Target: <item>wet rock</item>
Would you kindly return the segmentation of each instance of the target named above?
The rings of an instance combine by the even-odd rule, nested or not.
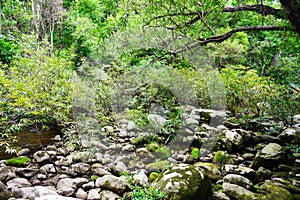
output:
[[[100,200],[114,200],[121,199],[121,197],[113,192],[108,190],[104,190],[100,192]]]
[[[11,180],[6,183],[8,188],[9,189],[15,187],[20,188],[25,187],[29,187],[31,186],[31,182],[30,184],[27,179],[23,178],[15,178]]]
[[[211,185],[210,181],[208,177],[201,169],[196,167],[192,165],[184,164],[174,165],[171,169],[165,171],[161,177],[154,184],[155,187],[161,190],[167,194],[171,195],[171,199],[178,200],[206,200],[210,196],[211,192]]]
[[[234,184],[227,183],[223,183],[222,190],[224,193],[230,197],[232,197],[239,200],[253,200],[257,199],[255,195],[255,194],[248,190],[238,185]]]
[[[128,187],[129,187],[127,181],[121,178],[122,177],[118,177],[111,175],[106,175],[102,177],[100,177],[98,178],[95,183],[95,187],[99,187],[105,189],[110,190],[119,194],[121,194],[125,192]]]
[[[229,183],[238,185],[243,187],[249,190],[253,187],[253,183],[248,179],[240,175],[234,174],[228,174],[224,177],[223,178],[223,182],[225,183]]]

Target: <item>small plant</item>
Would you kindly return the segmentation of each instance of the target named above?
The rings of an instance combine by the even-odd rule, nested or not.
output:
[[[292,150],[295,152],[293,153],[300,153],[300,146],[297,144],[287,144],[287,147]]]
[[[197,148],[193,148],[191,154],[197,161],[199,158],[199,149]]]
[[[92,175],[90,179],[92,181],[96,181],[99,177],[96,175]]]

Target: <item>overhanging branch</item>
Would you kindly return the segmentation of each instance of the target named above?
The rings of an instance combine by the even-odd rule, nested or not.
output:
[[[272,7],[265,5],[241,5],[243,6],[228,7],[224,8],[223,11],[224,12],[230,12],[247,11],[251,11],[256,12],[264,16],[268,15],[272,15],[278,17],[276,18],[284,19],[286,18],[282,9],[276,9]]]

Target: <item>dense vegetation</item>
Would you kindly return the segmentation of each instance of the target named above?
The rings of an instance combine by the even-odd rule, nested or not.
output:
[[[237,0],[225,1],[221,0],[163,1],[135,1],[65,0],[2,0],[0,14],[1,18],[0,31],[0,144],[9,147],[8,141],[16,140],[17,133],[29,125],[45,128],[53,124],[65,130],[77,119],[73,112],[78,116],[78,107],[83,108],[96,117],[100,126],[113,123],[116,117],[115,112],[119,111],[112,102],[117,99],[116,83],[122,82],[131,73],[141,72],[149,66],[158,70],[147,74],[153,79],[171,83],[172,78],[160,70],[169,69],[181,75],[196,96],[199,107],[226,109],[241,123],[247,124],[250,120],[272,118],[279,121],[283,121],[285,126],[292,125],[291,116],[300,113],[299,96],[300,81],[299,72],[300,57],[299,20],[299,0],[289,1],[295,9],[288,9],[289,3],[283,0],[279,1],[264,0],[260,1],[253,0],[241,1]],[[126,115],[142,126],[146,126],[150,123],[146,117],[150,110],[151,104],[162,104],[169,120],[161,134],[165,132],[175,132],[180,120],[180,107],[183,103],[170,88],[150,81],[141,85],[129,83],[133,86],[138,86],[127,103]],[[188,38],[186,43],[175,43],[182,49],[174,52],[170,46],[138,46],[126,48],[120,39],[123,33],[133,44],[141,38],[129,34],[131,30],[143,30],[151,27],[163,31],[166,37],[173,34],[179,37]],[[208,79],[214,79],[214,73],[204,75],[208,69],[207,64],[210,70],[220,74],[226,95],[226,105],[216,105],[212,99]],[[199,53],[204,67],[197,67],[198,62],[193,62],[193,56],[183,52],[186,48],[196,52],[205,52],[205,54]],[[162,35],[157,34],[144,39],[151,41],[157,39]]]

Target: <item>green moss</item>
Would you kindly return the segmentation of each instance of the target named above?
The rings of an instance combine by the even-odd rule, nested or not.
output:
[[[170,157],[171,155],[171,150],[169,148],[165,147],[160,147],[162,148],[158,148],[155,152],[155,153],[159,158],[166,159]]]
[[[147,170],[151,172],[157,171],[155,172],[162,171],[163,171],[167,169],[170,164],[170,162],[166,160],[162,161],[158,161],[153,163],[148,164],[146,167]]]
[[[191,154],[197,161],[199,158],[199,149],[197,148],[193,148]]]
[[[222,185],[220,184],[216,184],[214,187],[214,191],[218,191],[222,189]]]
[[[159,173],[157,172],[151,172],[149,176],[149,178],[151,182],[155,180],[159,175]]]
[[[26,156],[21,156],[19,157],[15,157],[10,159],[5,162],[6,165],[9,166],[22,167],[27,165],[30,161],[30,159]]]
[[[94,176],[91,176],[90,180],[92,181],[96,181],[99,177],[96,175],[92,175]]]
[[[156,151],[159,147],[160,146],[156,143],[149,143],[151,144],[147,144],[146,147],[147,150],[152,152]]]
[[[222,151],[217,151],[214,156],[214,161],[221,164],[233,164],[233,160],[231,159],[230,154],[229,156],[226,152]]]

